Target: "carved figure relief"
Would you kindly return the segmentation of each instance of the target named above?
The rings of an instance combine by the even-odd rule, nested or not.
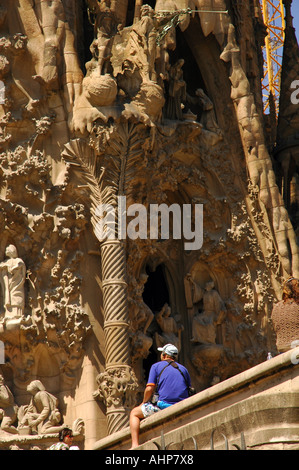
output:
[[[5,253],[7,257],[7,260],[0,263],[0,276],[4,302],[5,314],[5,320],[16,320],[20,319],[24,312],[25,300],[24,286],[26,273],[26,267],[24,261],[18,257],[17,248],[13,245],[9,245],[6,249]]]
[[[187,273],[184,280],[185,294],[186,301],[187,307],[188,309],[192,309],[194,304],[198,303],[202,298],[203,296],[203,290],[201,286],[197,283],[195,281],[192,277],[192,273]]]
[[[17,411],[18,407],[15,403],[13,395],[10,389],[5,383],[4,377],[0,373],[0,410],[1,430],[13,434],[19,433],[14,425],[17,420]]]
[[[161,329],[161,333],[155,333],[155,342],[158,347],[162,347],[166,344],[170,343],[175,345],[180,352],[181,348],[181,333],[183,329],[183,325],[178,322],[172,315],[171,309],[169,305],[165,304],[161,310],[155,316],[157,323]]]
[[[184,60],[180,58],[174,65],[170,67],[169,74],[168,101],[166,102],[165,117],[172,120],[183,120],[183,108],[186,101],[186,84],[183,78],[183,72],[182,68],[184,64]]]
[[[214,282],[210,281],[205,286],[205,291],[203,294],[203,312],[194,316],[192,326],[192,335],[191,342],[198,342],[204,344],[215,343],[221,344],[222,342],[221,326],[225,318],[225,306],[219,294],[214,288]]]
[[[25,428],[28,434],[43,434],[59,432],[64,427],[60,424],[61,420],[61,415],[58,408],[58,401],[56,397],[45,390],[45,388],[39,380],[35,380],[28,385],[27,390],[32,396],[30,403],[19,408],[18,415],[19,422],[18,429],[20,433]]]
[[[5,345],[5,361],[0,386],[0,410],[1,430],[5,436],[37,435],[46,438],[61,428],[65,416],[76,415],[81,397],[98,384],[93,397],[104,403],[105,408],[94,402],[85,409],[90,443],[94,438],[94,421],[107,417],[107,432],[112,434],[128,425],[128,414],[144,381],[144,362],[151,361],[153,348],[169,342],[176,344],[200,390],[264,360],[265,351],[275,347],[269,319],[273,303],[279,295],[281,276],[298,274],[298,247],[295,234],[278,188],[266,142],[259,99],[258,47],[253,39],[257,19],[252,17],[252,1],[245,8],[235,4],[228,12],[225,0],[156,0],[155,8],[136,1],[134,13],[130,2],[114,0],[89,0],[82,5],[74,0],[43,0],[11,2],[4,0],[0,8],[0,78],[5,88],[5,98],[0,107],[0,262],[1,306],[0,339]],[[126,197],[126,209],[134,203],[143,205],[146,211],[153,204],[204,205],[203,244],[199,250],[184,250],[183,239],[132,239],[121,231],[121,215],[118,211],[118,196]],[[145,267],[161,265],[165,268],[166,300],[159,289],[152,288],[151,296],[159,296],[159,308],[150,308],[143,298],[144,286],[150,284]],[[103,203],[116,211],[116,238],[98,237],[99,207]],[[195,76],[187,65],[187,46],[194,60]],[[56,395],[64,400],[64,409],[60,408]],[[236,30],[246,34],[239,41]],[[106,432],[97,428],[98,439]],[[224,13],[211,13],[215,6]],[[27,392],[32,398],[24,403]]]
[[[49,447],[49,439],[55,441],[59,431],[65,427],[59,407],[59,402],[57,398],[46,390],[43,384],[38,380],[34,380],[28,385],[27,390],[32,396],[28,405],[17,406],[13,394],[10,389],[5,383],[4,377],[0,374],[0,421],[1,439],[7,439],[11,442],[10,436],[15,436],[15,440],[16,444],[11,444],[10,449],[21,450],[24,445],[26,450],[44,450]],[[72,425],[72,430],[74,438],[78,443],[82,440],[84,433],[84,423],[81,418],[77,418]],[[38,441],[39,445],[33,446],[31,438],[32,435],[40,437]],[[46,440],[43,444],[43,436]]]

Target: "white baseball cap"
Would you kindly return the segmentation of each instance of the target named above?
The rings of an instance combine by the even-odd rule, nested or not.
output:
[[[166,344],[165,346],[157,348],[158,350],[170,356],[177,356],[178,354],[178,350],[174,345],[170,344]]]

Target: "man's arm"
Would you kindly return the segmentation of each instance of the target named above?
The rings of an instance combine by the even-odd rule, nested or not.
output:
[[[150,400],[155,389],[155,384],[147,384],[144,393],[143,402],[141,403],[145,403],[149,401],[151,401]]]

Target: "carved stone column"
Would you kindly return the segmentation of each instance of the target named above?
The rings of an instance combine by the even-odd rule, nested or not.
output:
[[[138,388],[137,380],[133,371],[130,366],[130,349],[128,315],[127,289],[126,274],[126,258],[125,243],[119,240],[107,240],[101,244],[102,271],[103,305],[105,314],[104,327],[106,351],[106,371],[98,377],[99,389],[99,396],[105,401],[107,409],[107,415],[108,433],[111,434],[129,425],[129,412],[133,405],[133,392]]]
[[[104,327],[106,343],[106,369],[117,366],[128,365],[130,356],[128,330],[128,316],[127,291],[126,275],[125,252],[125,244],[118,240],[109,240],[101,244],[102,270],[103,302],[105,317]]]

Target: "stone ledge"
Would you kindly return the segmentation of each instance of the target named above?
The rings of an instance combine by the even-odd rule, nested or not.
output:
[[[271,415],[273,423],[273,429],[277,429],[277,417],[273,417],[274,412],[270,407],[267,412],[266,400],[260,400],[270,393],[276,409],[282,409],[288,420],[294,412],[295,403],[287,405],[287,400],[294,392],[294,399],[299,390],[299,384],[294,381],[299,379],[299,369],[298,364],[294,364],[294,358],[299,355],[299,347],[297,347],[249,369],[207,389],[206,389],[187,399],[142,421],[140,431],[140,440],[141,444],[138,449],[144,449],[148,447],[147,443],[154,440],[159,441],[162,428],[165,436],[168,432],[169,437],[183,428],[187,429],[193,423],[197,422],[196,430],[199,426],[199,420],[210,418],[211,425],[208,431],[212,432],[214,426],[212,417],[226,409],[231,408],[230,414],[235,414],[239,418],[240,408],[246,408],[254,399],[257,403],[251,409],[256,416],[264,411],[260,406],[262,402],[265,412],[269,414],[265,431],[270,442],[278,442],[279,438],[276,433],[271,433]],[[95,442],[93,450],[122,450],[129,449],[131,440],[129,427]],[[250,429],[247,422],[246,429],[238,429],[235,435],[243,431],[247,434],[252,448],[262,445],[262,442],[254,443],[252,437],[257,434],[258,428]],[[289,440],[299,444],[299,422]],[[185,435],[185,440],[191,439],[192,435]],[[182,432],[178,438],[182,439]],[[235,421],[232,415],[231,422]],[[274,394],[277,399],[273,400]],[[286,437],[287,442],[290,437]],[[285,393],[281,393],[283,389]]]

